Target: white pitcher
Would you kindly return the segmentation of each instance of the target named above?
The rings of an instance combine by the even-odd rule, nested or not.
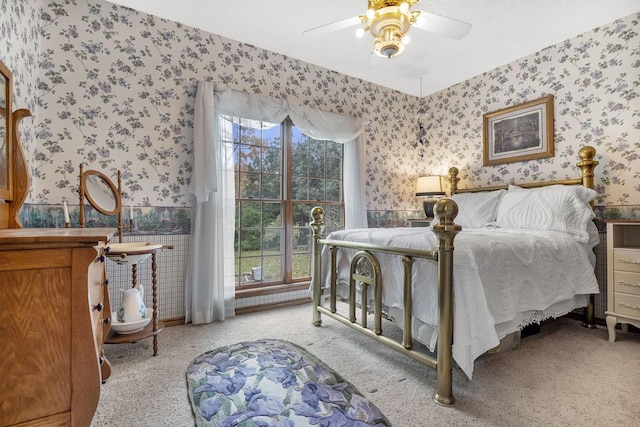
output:
[[[133,287],[126,290],[121,290],[123,296],[121,305],[118,311],[117,318],[118,322],[123,323],[128,323],[138,321],[147,317],[146,308],[143,301],[143,287],[141,284],[137,284]]]

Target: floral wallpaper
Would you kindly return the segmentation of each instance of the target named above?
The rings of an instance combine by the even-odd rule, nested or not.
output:
[[[640,57],[639,14],[634,14],[483,74],[425,98],[421,104],[425,112],[421,119],[429,129],[426,136],[428,142],[419,148],[435,172],[446,174],[448,167],[456,166],[460,169],[461,187],[468,186],[496,185],[505,182],[539,181],[579,177],[576,152],[586,144],[596,148],[599,165],[596,169],[597,205],[640,205]],[[483,114],[544,97],[549,94],[554,95],[555,129],[555,157],[546,159],[483,167]]]
[[[25,108],[34,113],[39,92],[37,91],[39,54],[41,49],[39,29],[40,25],[39,15],[42,0],[0,0],[0,60],[11,70],[13,77],[13,109],[20,109]],[[32,117],[26,117],[21,121],[19,131],[22,144],[27,155],[35,151],[35,144],[36,120]]]
[[[415,98],[258,48],[99,0],[77,1],[68,0],[44,5],[41,17],[43,50],[40,61],[38,143],[32,167],[35,189],[32,200],[40,204],[74,198],[79,162],[113,176],[118,168],[122,171],[126,205],[131,199],[136,206],[189,206],[191,201],[188,192],[192,166],[193,110],[197,80],[206,79],[238,89],[286,99],[292,102],[311,105],[319,109],[374,119],[369,129],[370,140],[387,145],[395,144],[397,138],[407,138],[412,132],[404,124],[417,103]],[[394,187],[394,177],[384,177],[384,187]],[[401,107],[389,109],[392,104]]]
[[[33,178],[28,204],[59,207],[64,199],[71,205],[76,201],[78,165],[98,169],[113,177],[119,168],[123,174],[124,203],[142,207],[184,208],[190,206],[189,185],[192,161],[192,121],[196,82],[202,79],[323,109],[368,119],[367,137],[367,203],[369,212],[402,212],[401,217],[420,211],[420,201],[412,194],[416,177],[428,173],[444,173],[452,165],[461,169],[461,186],[576,177],[577,150],[587,144],[597,147],[600,164],[595,173],[599,194],[597,205],[616,207],[639,204],[640,177],[637,155],[640,137],[638,22],[640,14],[631,15],[421,99],[236,41],[99,0],[0,0],[0,57],[15,72],[15,108],[29,108],[35,113],[21,128]],[[482,167],[482,115],[549,94],[555,97],[555,157],[547,159]],[[426,126],[426,143],[416,145],[418,119]]]

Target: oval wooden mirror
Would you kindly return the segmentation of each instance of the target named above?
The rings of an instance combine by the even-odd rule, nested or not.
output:
[[[119,213],[121,206],[121,199],[117,188],[109,178],[101,172],[96,170],[90,170],[83,173],[81,179],[84,182],[81,184],[84,189],[84,195],[91,206],[104,215],[112,216]]]
[[[85,198],[94,209],[100,213],[107,216],[112,216],[117,215],[119,241],[122,242],[122,214],[121,210],[122,204],[121,177],[120,170],[117,174],[117,186],[113,183],[111,179],[101,172],[96,170],[91,170],[83,171],[83,166],[81,163],[80,168],[80,174],[79,197],[80,201],[79,208],[79,224],[81,228],[85,227],[85,217],[84,200]]]

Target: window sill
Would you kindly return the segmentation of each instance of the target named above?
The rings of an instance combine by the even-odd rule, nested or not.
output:
[[[268,295],[281,293],[298,291],[308,289],[311,283],[307,282],[300,282],[292,284],[264,285],[266,286],[253,287],[249,289],[240,289],[236,288],[235,297],[237,299]]]

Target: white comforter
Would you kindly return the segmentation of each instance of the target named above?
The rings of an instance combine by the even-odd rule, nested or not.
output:
[[[533,322],[563,315],[577,308],[587,305],[589,294],[599,292],[594,270],[595,258],[591,245],[579,243],[570,235],[565,233],[498,229],[465,229],[457,235],[454,241],[454,321],[453,358],[468,377],[472,378],[474,359],[499,344],[499,339]],[[416,260],[413,270],[413,306],[414,313],[413,336],[434,351],[437,339],[437,263],[426,260]],[[387,228],[373,229],[344,230],[331,233],[327,238],[388,246],[433,250],[437,249],[437,238],[429,228]],[[398,256],[376,254],[383,271],[383,297],[390,314],[401,325],[403,265]],[[341,296],[348,297],[348,274],[351,250],[340,249],[338,261],[338,282]],[[329,256],[323,256],[323,272],[324,286],[329,287]]]

